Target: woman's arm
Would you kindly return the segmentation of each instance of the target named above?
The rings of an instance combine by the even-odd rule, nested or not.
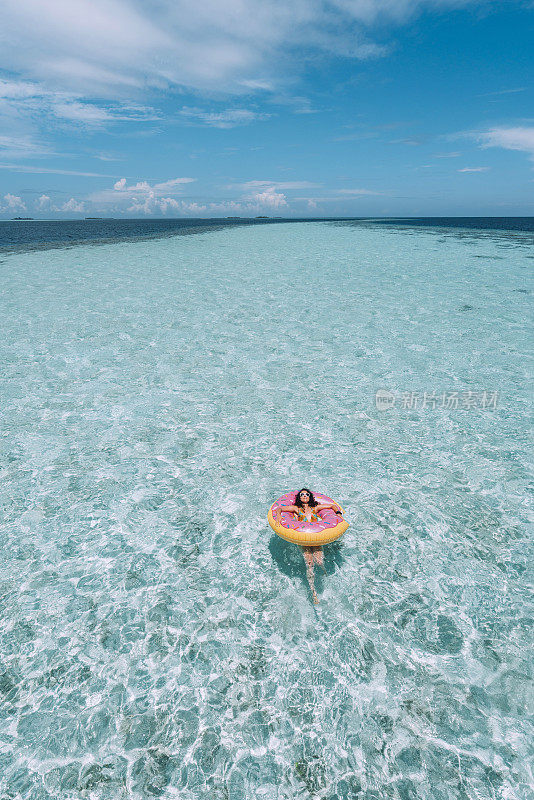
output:
[[[315,512],[322,510],[328,509],[332,509],[336,512],[334,513],[342,514],[342,512],[340,506],[336,503],[330,503],[326,504],[320,504],[314,507]]]
[[[298,513],[298,508],[294,504],[290,506],[281,506],[276,509],[274,514],[276,521],[280,521],[282,512],[289,512]]]

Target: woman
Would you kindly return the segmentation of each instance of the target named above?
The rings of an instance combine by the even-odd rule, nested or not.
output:
[[[281,524],[281,512],[288,512],[297,514],[299,521],[318,522],[322,521],[317,513],[324,509],[333,509],[338,515],[342,513],[340,507],[335,503],[318,503],[310,490],[304,488],[299,491],[296,496],[294,505],[288,506],[280,506],[276,511],[275,520]],[[306,571],[313,597],[314,604],[318,604],[319,600],[314,588],[314,562],[324,567],[322,546],[303,546],[303,553],[306,565]]]

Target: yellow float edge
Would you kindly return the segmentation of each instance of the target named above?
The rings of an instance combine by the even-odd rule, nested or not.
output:
[[[316,546],[330,543],[340,538],[350,525],[345,519],[332,528],[327,528],[320,532],[308,533],[287,528],[276,522],[273,516],[273,508],[277,501],[275,501],[269,510],[268,515],[268,520],[269,524],[276,534],[285,540],[299,545],[308,546]],[[343,508],[337,503],[343,514],[344,514]]]

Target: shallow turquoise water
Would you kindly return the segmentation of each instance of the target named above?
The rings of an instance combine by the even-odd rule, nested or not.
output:
[[[484,233],[313,222],[234,229],[160,240],[34,252],[3,257],[1,272],[3,404],[0,494],[4,519],[0,573],[0,797],[7,798],[237,800],[528,799],[531,795],[532,692],[528,645],[532,642],[530,460],[532,236],[518,233]],[[300,550],[274,536],[265,521],[268,505],[285,490],[306,484],[341,501],[352,525],[340,542],[325,547],[327,575],[316,579],[321,605],[312,607]],[[396,407],[383,412],[374,405],[377,389],[402,392],[500,392],[495,408]]]

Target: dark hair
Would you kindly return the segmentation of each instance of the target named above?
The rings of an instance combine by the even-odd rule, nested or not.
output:
[[[300,498],[301,492],[307,492],[310,497],[308,504],[310,507],[314,507],[318,505],[317,501],[316,501],[312,492],[308,488],[303,488],[297,492],[295,500],[295,505],[301,508],[305,507]]]

